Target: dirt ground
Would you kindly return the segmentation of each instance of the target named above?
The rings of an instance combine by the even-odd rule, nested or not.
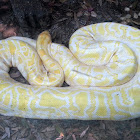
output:
[[[43,3],[47,10],[46,16],[40,18],[37,26],[35,20],[28,19],[26,26],[20,25],[15,13],[13,12],[12,7],[9,3],[5,9],[0,6],[0,10],[6,10],[0,16],[0,23],[5,24],[7,28],[3,31],[0,30],[0,40],[9,36],[4,32],[10,28],[17,28],[11,31],[18,35],[28,37],[36,39],[39,33],[45,30],[49,30],[52,36],[53,42],[60,43],[68,46],[69,41],[70,37],[78,28],[91,24],[103,22],[116,22],[129,25],[140,29],[140,0],[88,0],[78,0],[80,1],[72,0],[55,0],[51,1],[47,0],[44,0]],[[0,115],[0,140],[64,140],[140,140],[140,118],[124,121],[98,121],[94,120],[92,121],[70,120],[44,120],[30,119],[15,117],[9,117]],[[10,73],[11,77],[20,82],[28,84],[28,83],[22,76],[19,71],[15,68],[11,68]],[[68,86],[66,83],[62,86]]]

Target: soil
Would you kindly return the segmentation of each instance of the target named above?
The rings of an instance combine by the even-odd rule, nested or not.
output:
[[[36,22],[36,19],[26,13],[26,19],[25,16],[19,21],[14,10],[12,6],[8,0],[3,0],[8,8],[2,8],[3,5],[0,5],[0,22],[8,27],[17,27],[16,34],[20,36],[30,37],[31,38],[36,39],[40,32],[48,29],[51,34],[53,43],[54,42],[63,44],[68,47],[70,36],[79,28],[91,24],[103,22],[116,22],[129,25],[140,29],[140,0],[93,0],[95,1],[89,0],[90,1],[84,0],[55,0],[51,1],[47,0],[42,0],[43,7],[45,7],[46,12]],[[94,120],[90,121],[74,120],[49,120],[29,119],[25,118],[13,117],[4,116],[0,115],[0,140],[61,140],[59,139],[68,140],[140,140],[140,118],[124,121],[98,121]],[[29,84],[22,76],[16,68],[12,67],[9,73],[12,78],[22,83]],[[0,33],[0,39],[4,39],[3,32]],[[63,86],[68,86],[65,82]],[[20,23],[24,21],[24,25]]]

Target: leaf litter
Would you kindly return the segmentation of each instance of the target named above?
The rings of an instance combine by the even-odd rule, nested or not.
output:
[[[51,14],[48,22],[44,22],[45,20],[40,21],[41,28],[36,28],[31,30],[30,31],[31,27],[25,28],[20,27],[13,15],[8,13],[0,17],[0,35],[1,39],[3,38],[2,33],[10,27],[11,32],[11,25],[7,21],[12,23],[13,30],[18,26],[16,29],[16,35],[20,35],[36,39],[38,34],[44,29],[48,29],[52,35],[53,42],[57,42],[68,46],[69,39],[73,32],[79,28],[88,24],[92,24],[100,22],[108,21],[112,21],[126,24],[135,27],[140,28],[140,15],[137,20],[133,18],[134,13],[139,13],[140,9],[140,5],[138,0],[124,0],[120,1],[116,0],[94,0],[96,1],[88,0],[61,0],[55,1],[45,0],[46,5],[48,9],[47,9]],[[135,119],[121,122],[117,121],[97,121],[95,120],[91,121],[69,120],[48,120],[28,119],[16,117],[9,117],[0,115],[0,140],[140,140],[140,118]],[[23,77],[20,73],[16,68],[12,68],[10,72],[11,76],[17,81],[27,84],[29,84]],[[121,17],[125,17],[128,13],[131,15],[129,19],[121,19]],[[130,11],[125,11],[125,7],[129,7]],[[8,31],[7,31],[9,35],[14,34]],[[68,86],[66,83],[62,86]],[[45,23],[46,28],[43,27]]]

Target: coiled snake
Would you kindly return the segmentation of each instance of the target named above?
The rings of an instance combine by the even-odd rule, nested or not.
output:
[[[13,37],[0,41],[0,114],[11,116],[15,116],[31,118],[52,119],[71,119],[94,120],[123,120],[135,118],[140,116],[140,30],[129,26],[116,23],[111,23],[100,23],[86,26],[79,29],[72,35],[69,45],[69,49],[62,45],[51,42],[50,34],[46,31],[42,32],[36,41],[29,38],[19,37]],[[15,81],[11,78],[8,73],[11,66],[17,67],[24,77],[29,81],[30,85],[23,84]],[[63,83],[64,79],[70,86],[68,87],[60,87]]]

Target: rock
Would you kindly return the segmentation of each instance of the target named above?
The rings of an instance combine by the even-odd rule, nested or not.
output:
[[[134,13],[133,17],[135,18],[133,19],[138,19],[138,14]]]
[[[87,11],[85,11],[84,14],[86,16],[90,16],[90,13]]]
[[[77,14],[77,17],[81,17],[83,14],[82,10],[81,12],[80,10]]]
[[[67,12],[66,15],[70,17],[74,16],[73,15],[73,13],[71,12]]]
[[[129,7],[125,7],[124,11],[125,10],[127,13],[128,11],[129,13],[130,9]]]
[[[124,17],[127,19],[131,18],[131,16],[132,15],[128,14]]]
[[[91,11],[91,16],[93,17],[97,17],[97,14],[93,11]]]
[[[126,17],[120,17],[120,18],[122,21],[126,19]]]

